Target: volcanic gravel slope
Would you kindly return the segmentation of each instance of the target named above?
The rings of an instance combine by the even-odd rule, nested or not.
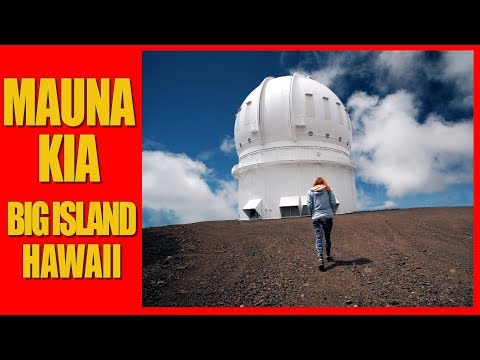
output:
[[[310,217],[253,221],[215,221],[147,228],[143,229],[143,306],[286,306],[472,306],[473,243],[472,236],[473,207],[448,207],[387,210],[336,215],[332,235],[332,252],[336,261],[326,263],[326,272],[320,272],[317,267],[313,229]]]

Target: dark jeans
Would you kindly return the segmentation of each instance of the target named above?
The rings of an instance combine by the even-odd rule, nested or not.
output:
[[[333,218],[323,219],[319,219],[313,220],[313,226],[315,231],[316,237],[316,241],[315,245],[317,253],[319,260],[323,260],[323,235],[325,235],[326,248],[326,252],[327,256],[330,256],[331,246],[331,232],[333,225]]]

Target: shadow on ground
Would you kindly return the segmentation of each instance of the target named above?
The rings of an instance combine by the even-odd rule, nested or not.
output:
[[[334,268],[338,266],[345,266],[360,265],[364,265],[368,264],[372,262],[370,259],[361,257],[363,258],[361,258],[351,260],[335,260],[329,265],[325,267],[326,272],[327,271]]]

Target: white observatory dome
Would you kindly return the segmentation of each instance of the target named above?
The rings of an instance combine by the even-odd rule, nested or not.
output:
[[[327,180],[334,190],[340,202],[338,213],[352,212],[356,210],[355,166],[351,159],[352,129],[348,112],[338,97],[328,88],[311,77],[296,73],[292,76],[268,77],[245,98],[236,115],[234,136],[239,162],[232,170],[232,174],[239,179],[239,219],[261,218],[265,219],[305,215],[306,194],[316,177],[322,176]]]

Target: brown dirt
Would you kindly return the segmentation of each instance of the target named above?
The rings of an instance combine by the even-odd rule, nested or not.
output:
[[[336,261],[327,263],[325,273],[318,270],[311,219],[307,217],[276,220],[246,221],[216,221],[148,228],[143,229],[143,306],[150,306],[406,306],[473,306],[472,275],[473,252],[472,229],[473,207],[449,207],[388,210],[339,215],[335,216],[332,234],[332,252]]]

